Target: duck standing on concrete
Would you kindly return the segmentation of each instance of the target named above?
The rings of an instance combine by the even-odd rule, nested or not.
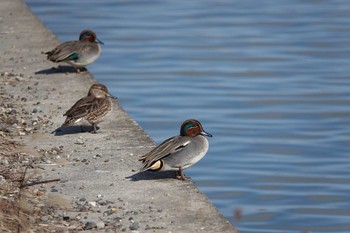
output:
[[[69,126],[91,124],[93,127],[93,133],[96,133],[97,131],[96,127],[98,123],[102,122],[107,115],[112,111],[112,107],[113,103],[112,104],[111,98],[117,98],[109,94],[108,90],[106,86],[102,84],[93,84],[90,88],[87,96],[79,100],[63,115],[67,117],[61,127],[65,127]]]
[[[79,41],[70,41],[62,43],[52,50],[45,53],[47,55],[47,59],[53,62],[65,62],[72,65],[76,68],[78,73],[80,73],[80,68],[84,67],[92,63],[100,56],[101,50],[100,44],[103,44],[103,42],[99,40],[96,36],[95,32],[89,30],[85,30],[80,33]]]
[[[177,179],[185,180],[186,178],[183,173],[183,170],[193,165],[203,158],[207,152],[209,147],[209,143],[205,136],[212,137],[210,133],[205,132],[201,124],[198,120],[190,119],[183,122],[180,129],[180,135],[169,138],[148,153],[140,157],[139,160],[143,163],[140,171],[144,171],[148,170],[155,171],[178,171]]]

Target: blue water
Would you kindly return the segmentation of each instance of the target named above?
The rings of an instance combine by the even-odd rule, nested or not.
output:
[[[350,232],[350,71],[350,1],[340,0],[239,0],[194,1],[182,0],[149,0],[51,1],[25,0],[36,14],[58,37],[61,41],[76,40],[80,31],[89,28],[95,30],[98,36],[105,43],[101,57],[88,68],[99,81],[107,85],[113,94],[117,96],[123,107],[146,131],[158,143],[178,133],[181,122],[188,118],[195,118],[201,121],[206,131],[214,135],[210,140],[210,148],[206,158],[186,171],[199,187],[240,232]],[[241,218],[235,218],[234,213],[241,209]]]

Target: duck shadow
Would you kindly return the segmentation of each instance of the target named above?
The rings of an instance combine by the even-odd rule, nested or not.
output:
[[[77,73],[77,69],[72,66],[58,65],[60,66],[50,68],[48,69],[38,70],[40,71],[35,72],[35,74],[46,74],[46,75],[62,73]],[[87,71],[87,69],[82,67],[81,69],[80,67],[80,72],[83,73]]]
[[[59,127],[50,133],[54,134],[54,136],[61,136],[70,134],[87,133],[92,133],[93,131],[93,127],[91,126],[70,126],[66,127]],[[100,129],[98,126],[96,128],[97,130]]]
[[[172,171],[166,172],[159,172],[146,171],[142,172],[139,172],[130,176],[124,178],[130,179],[132,181],[151,180],[170,179],[177,179],[176,176],[176,172]]]

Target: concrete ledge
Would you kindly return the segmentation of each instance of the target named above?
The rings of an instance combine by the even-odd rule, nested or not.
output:
[[[0,10],[1,62],[0,66],[1,78],[1,95],[6,103],[14,103],[21,112],[24,123],[11,134],[3,133],[2,137],[11,137],[26,144],[26,153],[37,158],[33,168],[44,171],[41,175],[42,179],[60,178],[61,182],[48,184],[37,187],[45,193],[47,205],[54,209],[54,217],[57,229],[72,232],[79,230],[95,231],[98,226],[101,231],[120,232],[221,232],[236,232],[230,224],[195,186],[191,181],[181,181],[174,179],[173,173],[136,173],[139,165],[137,158],[154,147],[155,143],[133,119],[115,102],[114,111],[109,120],[99,124],[99,134],[81,133],[73,127],[62,135],[49,134],[64,121],[63,113],[77,100],[85,95],[92,84],[98,82],[88,73],[76,74],[72,68],[62,69],[50,69],[57,66],[46,59],[41,52],[50,50],[59,43],[55,37],[31,12],[20,0],[2,0]],[[46,218],[42,218],[37,222],[45,223]],[[42,224],[44,230],[46,224]]]

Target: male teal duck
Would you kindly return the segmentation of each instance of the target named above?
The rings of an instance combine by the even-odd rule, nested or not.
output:
[[[203,127],[199,121],[194,119],[188,119],[182,123],[180,130],[180,135],[172,137],[164,141],[158,146],[146,154],[140,157],[139,161],[143,162],[140,171],[144,171],[148,170],[153,171],[177,171],[178,175],[177,178],[183,180],[187,179],[183,173],[183,170],[195,164],[204,157],[208,150],[209,144],[206,137],[212,137],[212,135],[204,131]]]
[[[95,33],[91,30],[85,30],[80,33],[79,41],[70,41],[62,43],[52,50],[45,53],[47,55],[47,59],[53,62],[57,63],[61,62],[65,62],[75,67],[78,73],[80,72],[80,68],[84,67],[92,63],[100,56],[101,50],[100,44],[104,43],[98,39]]]

